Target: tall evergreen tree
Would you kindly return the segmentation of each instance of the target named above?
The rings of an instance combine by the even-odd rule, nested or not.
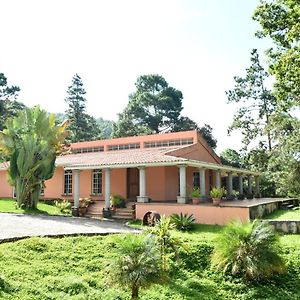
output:
[[[258,53],[256,49],[253,49],[251,53],[251,63],[250,67],[246,69],[246,76],[244,77],[234,76],[235,84],[234,89],[227,91],[226,94],[228,99],[228,103],[236,102],[241,104],[234,116],[233,122],[229,128],[229,133],[237,129],[242,131],[243,137],[243,143],[246,149],[250,142],[256,139],[262,140],[265,135],[269,151],[272,149],[272,141],[271,132],[269,127],[271,114],[273,113],[276,107],[276,99],[266,87],[265,81],[269,74],[264,69],[260,62]]]
[[[72,84],[68,88],[67,93],[68,95],[65,100],[69,107],[66,112],[66,115],[70,122],[69,129],[71,133],[70,138],[69,138],[71,142],[85,141],[99,138],[100,134],[100,130],[94,118],[86,113],[86,100],[85,96],[86,92],[83,86],[81,78],[77,73],[72,79]]]

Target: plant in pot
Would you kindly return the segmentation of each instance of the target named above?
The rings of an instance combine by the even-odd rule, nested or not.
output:
[[[79,212],[79,216],[83,217],[86,214],[88,206],[92,203],[92,200],[89,198],[80,198],[79,201],[79,206],[78,210]]]
[[[111,208],[114,212],[116,209],[117,208],[125,208],[126,206],[126,199],[123,197],[119,195],[111,195],[110,199],[111,207]]]
[[[200,202],[200,189],[195,187],[194,187],[191,194],[192,196],[192,203],[195,204],[199,204]]]
[[[210,192],[210,196],[211,196],[213,201],[213,205],[218,206],[220,205],[220,202],[224,192],[222,188],[218,188],[214,187]]]

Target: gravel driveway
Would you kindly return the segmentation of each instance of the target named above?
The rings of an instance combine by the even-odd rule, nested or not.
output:
[[[0,242],[33,236],[58,236],[62,235],[91,234],[104,234],[115,233],[136,232],[138,231],[113,221],[104,221],[92,219],[55,216],[31,215],[8,213],[0,213]]]

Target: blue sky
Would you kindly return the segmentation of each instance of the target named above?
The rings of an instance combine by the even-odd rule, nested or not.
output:
[[[218,141],[217,153],[228,147],[237,149],[241,147],[239,134],[235,133],[231,137],[227,137],[227,128],[232,119],[235,107],[226,103],[225,91],[233,87],[233,75],[243,75],[245,68],[249,66],[251,48],[258,48],[262,53],[268,46],[266,41],[255,38],[254,33],[258,25],[250,18],[259,1],[223,0],[101,0],[43,0],[11,1],[0,0],[1,10],[0,26],[1,30],[0,69],[8,78],[10,84],[19,85],[21,89],[19,100],[30,106],[38,104],[51,112],[62,112],[67,108],[64,100],[67,88],[76,72],[82,77],[87,93],[87,111],[94,116],[117,120],[117,115],[127,104],[129,94],[134,91],[134,83],[141,74],[159,73],[166,78],[170,85],[182,91],[184,96],[182,113],[202,125],[208,122],[214,129],[214,134]]]

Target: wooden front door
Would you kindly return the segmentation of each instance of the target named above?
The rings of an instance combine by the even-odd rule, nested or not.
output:
[[[136,198],[139,194],[139,170],[136,168],[128,168],[127,171],[127,198],[130,200],[136,201]]]

